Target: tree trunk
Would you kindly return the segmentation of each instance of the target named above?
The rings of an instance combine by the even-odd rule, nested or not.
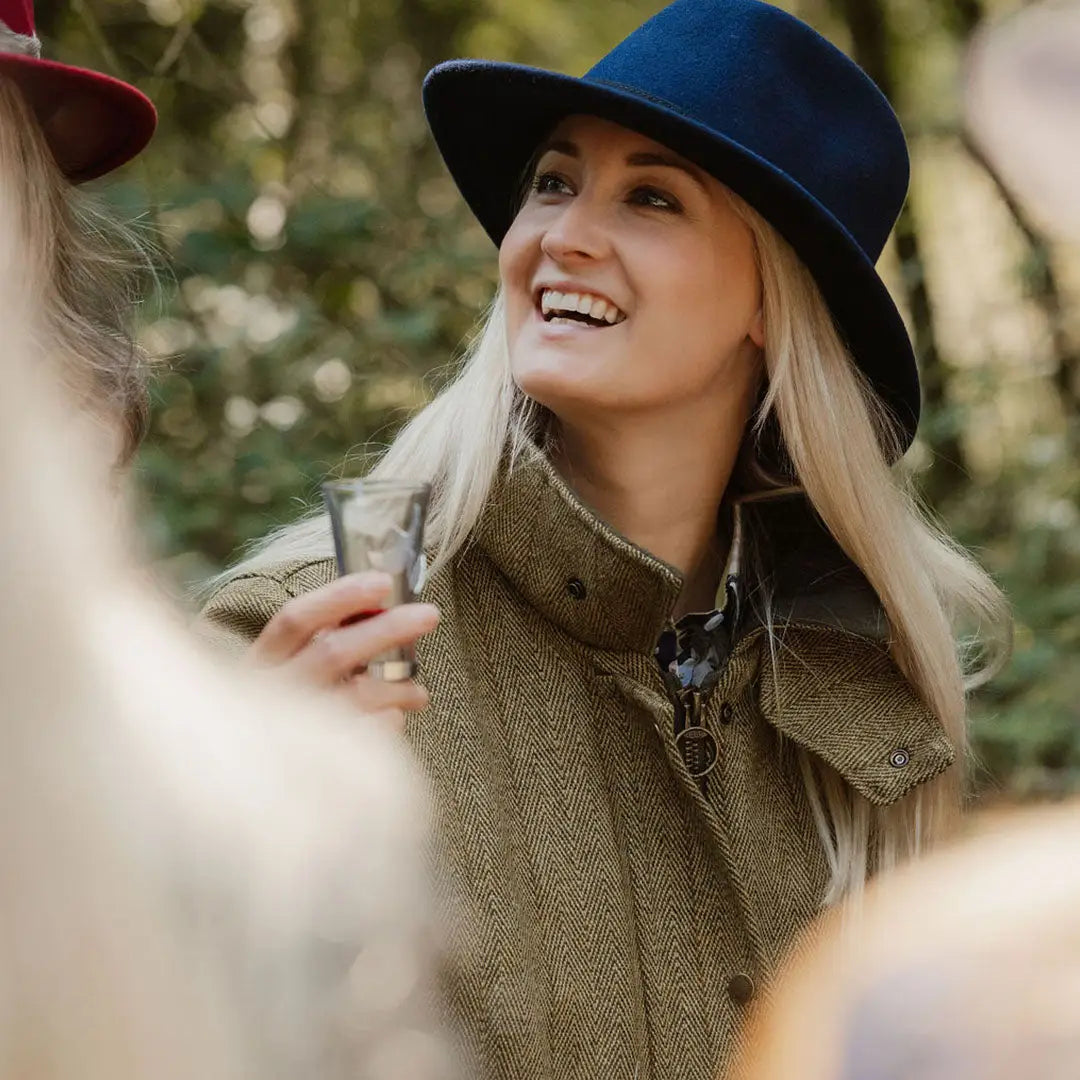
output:
[[[902,279],[906,302],[912,317],[915,350],[919,358],[924,404],[929,414],[946,415],[947,407],[948,373],[937,346],[932,303],[926,281],[922,252],[910,198],[902,211],[895,230],[897,249],[902,266]],[[833,0],[836,12],[844,18],[851,32],[854,58],[895,106],[898,96],[891,55],[888,19],[883,0]],[[933,439],[934,462],[923,484],[928,496],[934,504],[968,481],[958,429],[949,425]]]

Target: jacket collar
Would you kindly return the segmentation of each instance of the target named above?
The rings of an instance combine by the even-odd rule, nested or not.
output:
[[[498,569],[528,602],[569,635],[593,647],[651,653],[668,621],[684,583],[679,571],[621,536],[580,501],[540,449],[529,443],[501,470],[478,528],[476,538]],[[766,624],[769,613],[774,626],[795,623],[835,628],[882,642],[888,629],[876,594],[827,532],[800,491],[790,489],[779,498],[751,497],[741,501],[743,543],[738,565],[741,578],[742,613],[735,640]]]
[[[682,578],[678,571],[625,539],[580,502],[542,452],[529,442],[511,462],[505,461],[478,526],[477,541],[501,572],[533,607],[574,638],[597,648],[651,653],[682,590]]]
[[[951,766],[957,754],[936,716],[920,699],[889,657],[887,623],[875,593],[800,495],[771,500],[748,500],[744,507],[743,602],[733,646],[771,622],[777,661],[760,681],[761,714],[780,734],[823,760],[872,803],[885,806]],[[476,541],[521,596],[555,625],[586,645],[616,652],[630,651],[651,656],[682,588],[680,572],[629,542],[582,505],[541,451],[530,445],[500,475],[478,527]]]

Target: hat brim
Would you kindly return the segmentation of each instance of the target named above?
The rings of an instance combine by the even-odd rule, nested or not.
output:
[[[48,144],[63,174],[72,182],[78,184],[104,175],[133,158],[147,145],[156,127],[157,113],[149,99],[133,86],[105,74],[19,54],[0,54],[0,72],[18,85],[38,119]]]
[[[465,200],[495,244],[500,245],[518,209],[524,173],[540,142],[563,117],[578,114],[595,115],[644,134],[699,165],[762,214],[793,247],[814,277],[852,355],[895,420],[904,450],[914,438],[922,406],[915,355],[903,319],[874,265],[843,225],[812,195],[788,175],[743,146],[685,116],[665,102],[647,99],[634,90],[519,65],[484,61],[450,61],[432,69],[424,83],[423,101],[433,136]],[[807,142],[806,154],[814,153],[812,142]]]

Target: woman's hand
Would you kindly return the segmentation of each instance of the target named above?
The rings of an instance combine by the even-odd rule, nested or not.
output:
[[[422,710],[429,702],[428,692],[414,680],[390,682],[371,677],[364,670],[371,659],[392,648],[409,645],[435,628],[439,620],[438,608],[428,604],[405,604],[381,611],[391,592],[391,580],[386,574],[368,572],[348,575],[287,602],[267,624],[252,646],[248,656],[254,663],[285,667],[309,684],[325,688],[339,687],[359,709],[401,729],[405,712]],[[379,612],[359,621],[346,623],[371,611]]]

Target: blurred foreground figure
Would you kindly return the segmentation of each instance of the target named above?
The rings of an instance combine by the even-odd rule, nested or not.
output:
[[[1067,239],[1080,240],[1080,1],[1056,0],[1031,5],[1003,20],[990,22],[976,35],[969,57],[966,91],[967,122],[973,138],[1040,229]]]
[[[772,1011],[758,1023],[748,1042],[747,1063],[738,1080],[1075,1080],[1080,1070],[1080,807],[1017,816],[958,849],[906,871],[871,897],[858,927],[836,932],[798,967],[776,996]]]
[[[909,870],[871,895],[861,917],[833,918],[820,944],[796,966],[749,1037],[738,1080],[1073,1080],[1080,1068],[1080,803],[986,824],[978,839]],[[969,124],[991,163],[1048,232],[1080,236],[1080,2],[1036,5],[980,33],[973,46],[967,99]]]
[[[5,384],[0,403],[0,687],[0,1076],[29,1080],[143,1080],[310,1077],[433,1080],[448,1074],[426,1001],[429,956],[419,791],[402,749],[382,728],[270,676],[227,671],[203,654],[128,567],[102,520],[114,436],[77,410],[52,380],[55,341],[40,331],[49,315],[24,267],[28,225],[7,190],[0,199],[0,290],[5,299],[3,357]]]
[[[134,87],[102,73],[45,59],[35,31],[32,0],[0,0],[0,184],[8,201],[6,212],[24,228],[20,272],[40,298],[43,313],[39,331],[50,344],[49,357],[76,405],[112,434],[111,456],[125,464],[134,453],[147,426],[149,414],[144,355],[133,339],[131,322],[138,295],[138,280],[151,266],[135,232],[119,223],[106,205],[80,189],[82,183],[103,176],[132,159],[146,146],[156,126],[153,104]]]

